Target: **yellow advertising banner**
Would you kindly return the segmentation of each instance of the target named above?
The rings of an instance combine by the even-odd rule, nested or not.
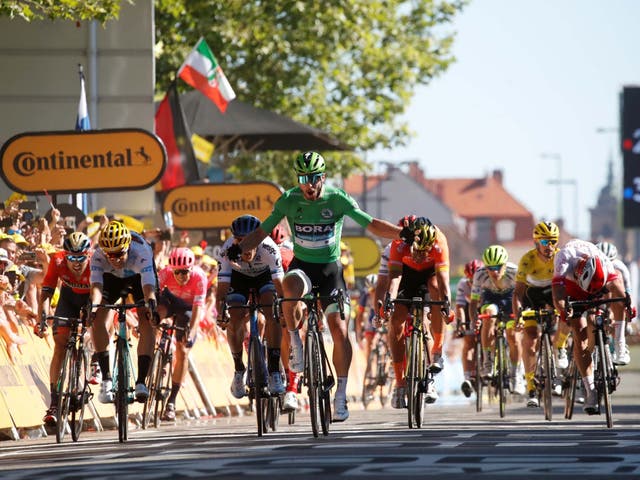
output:
[[[89,131],[29,132],[17,135],[8,140],[0,151],[1,176],[12,190],[27,194],[39,194],[44,190],[53,193],[63,193],[136,190],[148,188],[160,179],[166,166],[167,159],[165,147],[158,137],[144,129],[112,129]]]
[[[371,273],[378,273],[379,266],[381,258],[381,249],[377,242],[371,238],[363,236],[352,237],[346,236],[341,240],[348,245],[354,260],[355,276],[360,277],[365,276]]]
[[[274,203],[281,195],[282,189],[275,184],[268,182],[249,182],[237,184],[209,184],[187,185],[178,187],[169,191],[163,202],[163,213],[171,212],[175,228],[188,229],[228,228],[231,223],[238,215],[251,214],[263,220],[271,213]]]

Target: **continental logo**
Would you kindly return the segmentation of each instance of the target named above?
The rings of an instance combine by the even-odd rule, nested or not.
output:
[[[163,202],[163,211],[172,213],[175,228],[188,229],[227,228],[238,215],[251,214],[263,220],[272,212],[275,201],[280,197],[282,190],[279,186],[268,182],[251,182],[235,184],[204,184],[183,186],[170,190]]]
[[[20,134],[10,139],[0,151],[1,175],[10,188],[23,194],[39,194],[44,190],[57,193],[138,190],[152,186],[162,177],[166,164],[166,152],[163,144],[154,134],[141,129],[115,129],[80,132],[33,132]]]

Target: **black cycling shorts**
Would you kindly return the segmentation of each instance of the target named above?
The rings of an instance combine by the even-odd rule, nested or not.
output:
[[[158,300],[158,305],[162,305],[166,307],[167,311],[167,317],[173,316],[176,326],[187,330],[192,317],[192,304],[186,302],[172,293],[165,287],[160,293]],[[176,330],[175,335],[177,340],[182,340],[185,333],[183,330]]]
[[[530,286],[526,288],[523,300],[523,307],[533,309],[542,309],[547,306],[553,306],[552,290],[551,286],[545,287],[536,287]]]
[[[121,291],[130,289],[134,303],[144,300],[144,294],[142,289],[140,273],[124,278],[118,277],[110,273],[104,273],[103,278],[103,303],[112,304],[116,302],[121,296]]]
[[[289,267],[288,272],[297,269],[302,270],[308,277],[311,282],[312,290],[322,296],[328,296],[336,293],[339,289],[343,290],[345,296],[348,294],[343,274],[343,267],[339,260],[328,263],[316,263],[306,262],[294,257]],[[330,304],[335,303],[327,299],[320,300],[324,311]]]
[[[55,311],[55,316],[70,318],[79,318],[81,309],[87,305],[90,297],[89,293],[81,294],[73,292],[72,288],[66,285],[62,285],[59,296],[57,305]],[[55,320],[53,325],[54,329],[60,326],[67,326],[65,322]]]
[[[258,296],[266,292],[275,292],[275,287],[272,282],[271,275],[269,270],[265,270],[264,272],[254,277],[246,275],[236,271],[232,271],[229,288],[226,299],[228,303],[239,303],[243,304],[248,301],[251,290],[255,291]]]
[[[401,281],[398,290],[397,299],[410,299],[423,296],[422,292],[424,291],[428,292],[427,286],[429,279],[435,275],[435,267],[431,267],[427,269],[419,271],[413,269],[403,264]]]

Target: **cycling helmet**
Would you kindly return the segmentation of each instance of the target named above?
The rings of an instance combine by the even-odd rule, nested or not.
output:
[[[464,273],[465,277],[469,278],[473,277],[477,269],[483,266],[482,262],[476,259],[474,259],[464,265]]]
[[[597,256],[580,258],[575,270],[575,275],[580,288],[590,294],[594,294],[600,291],[605,285],[608,279],[608,275],[601,258]]]
[[[91,247],[91,242],[89,238],[84,233],[80,232],[73,232],[64,238],[63,247],[64,251],[74,254],[85,254]]]
[[[409,223],[408,227],[411,228],[417,218],[416,215],[409,215],[402,217],[398,220],[397,224],[400,228],[405,226],[404,224],[405,220]]]
[[[132,237],[128,228],[122,223],[116,220],[111,220],[100,234],[99,243],[100,248],[107,253],[116,253],[127,250],[131,242]]]
[[[231,231],[234,237],[243,237],[249,234],[255,230],[259,227],[261,223],[259,219],[252,215],[242,215],[233,220],[231,227]]]
[[[490,267],[493,266],[500,266],[506,264],[508,260],[508,254],[506,250],[503,246],[499,245],[491,245],[485,249],[482,259],[485,265]]]
[[[285,229],[282,225],[278,224],[273,230],[270,234],[270,236],[274,242],[278,245],[282,244],[285,240],[287,236]]]
[[[540,222],[534,227],[533,234],[533,238],[536,240],[543,238],[558,239],[560,234],[558,226],[552,222]]]
[[[180,248],[175,248],[170,252],[168,263],[171,268],[175,270],[184,269],[191,269],[195,262],[195,257],[194,253],[191,249],[184,247],[178,247]]]
[[[310,151],[299,154],[294,162],[294,168],[297,175],[305,175],[317,173],[325,173],[325,162],[323,157],[319,153]]]
[[[377,274],[372,273],[367,275],[364,280],[364,284],[367,289],[375,288],[375,287],[377,283]]]
[[[595,245],[611,260],[615,260],[618,256],[618,254],[617,247],[613,244],[609,242],[599,242]]]
[[[430,223],[421,223],[421,220],[427,220],[423,217],[419,217],[415,223],[416,228],[414,241],[413,244],[413,248],[419,251],[429,250],[433,245],[435,241],[437,233],[436,227]]]

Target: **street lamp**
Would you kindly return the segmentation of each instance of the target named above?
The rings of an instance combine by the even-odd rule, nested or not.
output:
[[[577,179],[562,179],[562,156],[558,153],[542,153],[540,157],[553,159],[557,161],[557,178],[547,180],[547,184],[553,185],[557,185],[558,220],[563,220],[562,205],[562,189],[564,185],[573,185],[574,189],[574,223],[573,227],[574,231],[574,235],[578,236],[579,223],[578,216],[579,218],[578,207],[578,194]]]

